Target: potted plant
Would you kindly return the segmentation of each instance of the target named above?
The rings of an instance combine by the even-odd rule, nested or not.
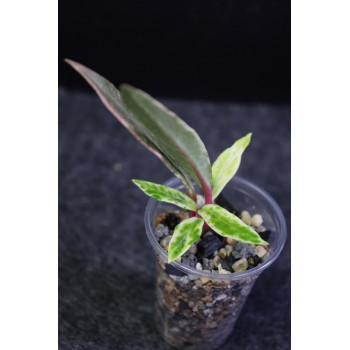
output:
[[[118,89],[110,82],[92,70],[74,61],[65,60],[86,79],[112,114],[131,132],[133,136],[158,157],[175,176],[163,185],[141,180],[132,181],[150,197],[145,214],[145,224],[146,232],[157,258],[157,285],[156,320],[159,331],[168,343],[179,349],[213,349],[219,347],[228,337],[258,275],[277,258],[283,247],[286,236],[286,225],[282,212],[274,200],[265,192],[244,179],[234,176],[240,164],[241,158],[251,139],[251,134],[247,134],[221,153],[211,166],[206,148],[196,132],[177,116],[143,91],[124,84]]]

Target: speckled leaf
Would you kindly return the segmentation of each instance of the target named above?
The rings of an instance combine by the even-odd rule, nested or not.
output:
[[[195,198],[195,193],[193,185],[189,177],[178,164],[175,164],[170,157],[166,154],[166,150],[158,145],[156,138],[153,135],[153,131],[149,129],[142,118],[137,118],[125,105],[118,89],[110,82],[99,74],[79,63],[68,59],[64,60],[81,75],[90,85],[95,91],[104,105],[139,142],[157,156],[170,171],[182,181],[192,198]]]
[[[176,259],[186,252],[191,246],[194,242],[200,238],[201,233],[204,222],[202,218],[193,217],[183,221],[175,227],[174,233],[171,240],[169,244],[168,253],[168,263]]]
[[[185,194],[178,190],[162,185],[151,182],[144,181],[140,180],[132,180],[141,190],[151,197],[159,201],[161,201],[174,204],[184,209],[195,211],[197,210],[197,206],[195,202]]]
[[[144,127],[152,137],[155,143],[167,156],[169,160],[179,168],[183,173],[187,173],[203,190],[206,193],[211,193],[212,185],[212,178],[211,167],[207,151],[202,141],[194,129],[188,125],[175,114],[145,92],[125,84],[120,87],[122,98],[127,107]]]
[[[240,219],[236,216],[225,209],[217,205],[209,204],[201,208],[198,212],[205,221],[213,230],[219,234],[224,237],[230,237],[235,239],[240,242],[263,245],[269,244],[263,240],[251,227],[247,225]]]
[[[213,189],[213,199],[217,197],[222,190],[235,174],[239,167],[242,155],[247,146],[249,145],[252,133],[250,133],[236,141],[233,145],[222,152],[214,163],[212,167]]]

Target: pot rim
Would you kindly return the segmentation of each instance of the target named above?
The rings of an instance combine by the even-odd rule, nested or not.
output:
[[[176,260],[170,263],[170,265],[187,274],[193,275],[199,278],[203,277],[211,279],[231,281],[251,277],[258,275],[275,261],[280,254],[284,246],[287,235],[287,228],[285,219],[281,209],[274,199],[265,191],[251,182],[239,176],[235,176],[231,181],[242,184],[250,189],[252,193],[259,193],[262,198],[272,206],[280,227],[278,231],[276,227],[277,241],[275,250],[268,259],[256,267],[242,272],[238,272],[227,274],[223,274],[201,271],[183,264]],[[144,216],[144,222],[147,236],[154,250],[161,256],[164,261],[167,261],[167,255],[156,239],[154,233],[154,229],[151,220],[151,212],[154,206],[160,202],[150,198],[147,203],[147,204]],[[177,188],[185,188],[177,177],[173,177],[164,183],[164,185]]]

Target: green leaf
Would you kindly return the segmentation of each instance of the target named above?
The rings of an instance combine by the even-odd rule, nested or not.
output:
[[[104,105],[138,141],[158,157],[170,171],[182,181],[192,198],[195,198],[195,192],[191,180],[182,167],[172,161],[171,157],[166,153],[166,149],[160,147],[157,142],[157,138],[154,138],[153,131],[149,129],[142,118],[136,118],[130,110],[125,105],[119,91],[111,82],[92,70],[72,60],[66,59],[65,61],[81,75],[90,85],[95,91]]]
[[[194,217],[185,220],[176,226],[171,240],[169,244],[168,253],[168,263],[176,259],[188,250],[194,242],[200,238],[201,233],[204,222],[201,218]]]
[[[132,180],[141,190],[151,197],[159,201],[161,201],[174,204],[184,209],[187,209],[193,211],[197,211],[197,206],[195,202],[185,194],[178,190],[162,185],[151,182],[144,181],[140,180]]]
[[[224,237],[230,237],[242,242],[247,243],[263,245],[267,245],[268,243],[261,239],[261,238],[251,227],[247,225],[241,220],[236,216],[223,208],[217,205],[213,204],[209,204],[202,207],[198,212],[199,214],[212,229],[217,233]]]
[[[252,133],[250,133],[238,140],[229,148],[228,148],[222,152],[214,163],[212,167],[213,187],[213,199],[217,197],[222,190],[235,174],[239,167],[242,155],[247,146],[249,145]]]
[[[212,184],[211,166],[206,148],[197,133],[175,114],[146,93],[140,90],[124,84],[120,88],[123,100],[128,108],[147,131],[158,148],[161,149],[168,159],[180,169],[182,173],[187,173],[202,189],[206,193],[211,192]]]

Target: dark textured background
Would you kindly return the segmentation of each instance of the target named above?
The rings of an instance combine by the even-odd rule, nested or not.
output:
[[[171,176],[170,172],[150,153],[141,146],[105,109],[94,94],[72,92],[61,88],[59,92],[59,349],[64,350],[79,349],[83,350],[102,349],[141,350],[171,349],[159,336],[155,328],[153,316],[154,288],[153,282],[154,266],[152,249],[146,238],[143,222],[143,215],[147,198],[130,180],[136,178],[162,183]],[[251,144],[244,155],[239,174],[261,186],[275,198],[284,212],[290,230],[290,106],[272,106],[260,104],[247,105],[232,103],[220,103],[163,99],[164,103],[197,130],[207,147],[211,160],[238,138],[251,131],[253,135]],[[290,349],[290,234],[287,243],[279,259],[263,273],[256,283],[239,319],[234,332],[222,350],[279,350]],[[119,172],[113,168],[117,162],[123,167]]]
[[[126,82],[157,96],[182,98],[235,101],[252,101],[282,103],[290,103],[290,15],[290,0],[147,0],[112,0],[59,0],[59,82],[61,86],[88,90],[87,84],[73,76],[67,65],[63,64],[63,58],[70,58],[85,64],[118,84]]]

